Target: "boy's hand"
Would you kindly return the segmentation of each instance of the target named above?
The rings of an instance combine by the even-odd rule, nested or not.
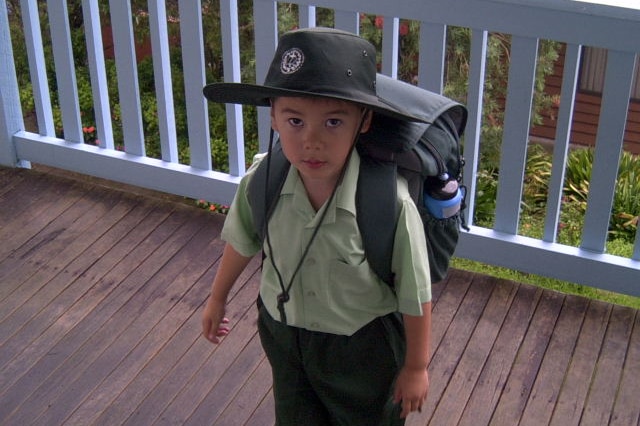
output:
[[[426,399],[429,387],[429,380],[426,368],[411,369],[405,365],[400,371],[396,383],[394,393],[394,402],[397,404],[401,402],[402,406],[401,418],[406,418],[410,412],[421,411],[422,406]]]
[[[228,318],[224,317],[225,311],[225,304],[217,302],[210,297],[204,309],[202,317],[202,325],[203,331],[202,333],[205,338],[215,344],[220,343],[221,337],[226,336],[229,332],[229,328],[226,324],[230,323],[229,322]]]

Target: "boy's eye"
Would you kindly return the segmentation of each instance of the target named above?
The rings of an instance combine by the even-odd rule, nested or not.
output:
[[[339,126],[342,122],[342,120],[336,118],[332,118],[327,120],[327,126],[330,127],[335,127]]]
[[[288,119],[289,124],[295,127],[298,127],[302,125],[303,123],[301,119],[292,117]]]

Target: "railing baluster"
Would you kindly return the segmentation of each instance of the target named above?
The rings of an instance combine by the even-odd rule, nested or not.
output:
[[[355,12],[339,10],[334,10],[334,24],[335,28],[350,32],[357,34],[360,34],[359,21],[359,13]]]
[[[178,162],[177,138],[173,97],[172,80],[167,26],[166,7],[164,0],[149,0],[149,15],[150,31],[153,54],[154,81],[156,90],[158,122],[160,137],[162,160],[170,162]]]
[[[223,54],[224,78],[226,82],[240,82],[241,78],[240,67],[240,52],[238,32],[238,13],[236,0],[224,0],[220,2],[221,6],[221,25]],[[227,132],[230,174],[237,176],[242,176],[245,172],[244,139],[242,105],[234,104],[226,104]]]
[[[473,216],[475,208],[476,174],[478,167],[483,104],[484,87],[486,63],[488,34],[487,30],[480,30],[472,29],[469,78],[468,101],[467,105],[468,111],[468,119],[464,139],[464,153],[465,161],[463,182],[467,185],[467,208],[465,212],[465,220],[469,225],[473,224]]]
[[[114,149],[114,141],[107,81],[102,37],[98,4],[97,0],[82,0],[82,6],[89,67],[91,80],[95,120],[98,139],[98,145],[103,148]]]
[[[431,91],[442,94],[444,85],[444,74],[446,54],[446,26],[442,24],[438,24],[426,22],[420,22],[420,40],[419,44],[420,48],[418,76],[419,86]]]
[[[145,149],[139,91],[136,56],[134,41],[130,3],[126,1],[110,0],[111,24],[112,24],[116,66],[118,75],[118,91],[120,104],[122,127],[125,151],[131,154],[141,156],[145,156]]]
[[[397,78],[398,67],[399,39],[399,19],[396,17],[384,17],[383,33],[381,53],[382,57],[382,73],[393,78]]]
[[[51,35],[57,83],[59,104],[61,109],[64,135],[66,141],[83,143],[83,136],[79,106],[74,60],[72,49],[66,0],[47,0],[47,7],[51,31]]]
[[[566,47],[563,72],[564,72],[561,91],[560,106],[558,114],[556,137],[554,142],[553,159],[547,202],[544,235],[543,240],[549,242],[556,242],[559,219],[562,201],[565,171],[568,155],[572,122],[580,61],[581,46],[569,43]]]
[[[510,234],[517,234],[526,159],[535,76],[538,43],[538,39],[512,36],[509,76],[502,144],[502,157],[500,163],[500,170],[494,230]]]
[[[276,48],[278,39],[277,18],[277,3],[272,0],[254,0],[254,15],[262,18],[255,21],[255,49],[256,71],[256,83],[262,84],[266,77],[273,54]],[[270,117],[268,108],[259,106],[257,112],[258,118],[259,152],[266,152],[268,147],[270,130]]]
[[[31,80],[39,134],[45,136],[55,136],[55,130],[46,67],[37,2],[34,0],[21,0],[21,6],[24,32],[29,64]]]
[[[308,28],[316,26],[316,6],[305,6],[299,5],[299,24],[301,28]]]
[[[210,142],[210,134],[208,112],[206,101],[201,91],[206,83],[204,55],[204,45],[202,31],[202,13],[200,0],[179,0],[180,28],[182,51],[183,71],[185,96],[190,154],[190,163],[192,167],[204,170],[211,170],[212,166]]]
[[[604,252],[609,229],[610,215],[613,203],[620,156],[622,149],[630,94],[635,66],[635,54],[609,50],[608,55],[600,116],[596,138],[595,151],[585,217],[582,243],[581,248],[599,253]]]

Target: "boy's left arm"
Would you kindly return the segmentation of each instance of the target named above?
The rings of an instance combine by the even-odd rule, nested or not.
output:
[[[427,368],[429,361],[431,326],[431,302],[423,303],[423,316],[415,316],[403,314],[403,318],[406,340],[406,352],[404,365],[401,369],[396,382],[394,393],[394,401],[402,404],[401,418],[406,418],[410,412],[420,411],[428,393],[429,383]]]

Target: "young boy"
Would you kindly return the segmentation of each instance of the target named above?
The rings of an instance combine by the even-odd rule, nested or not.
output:
[[[326,28],[291,31],[281,37],[264,86],[235,83],[210,84],[203,91],[210,101],[271,106],[271,126],[279,136],[283,152],[291,167],[266,227],[264,243],[255,230],[247,191],[256,163],[242,179],[221,234],[227,244],[202,317],[203,335],[215,344],[230,331],[224,311],[230,289],[251,258],[263,249],[265,255],[260,289],[258,329],[263,347],[272,367],[277,425],[402,425],[409,412],[420,410],[427,394],[431,307],[430,283],[425,238],[419,214],[402,180],[398,180],[400,213],[391,257],[395,280],[393,288],[379,279],[367,263],[356,219],[355,196],[360,160],[354,147],[360,133],[368,131],[373,112],[412,121],[418,120],[375,95],[376,63],[374,46],[354,34]]]

